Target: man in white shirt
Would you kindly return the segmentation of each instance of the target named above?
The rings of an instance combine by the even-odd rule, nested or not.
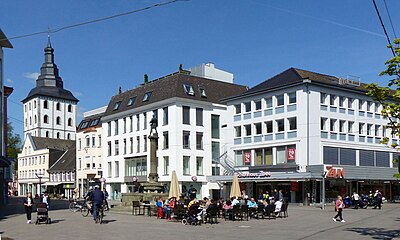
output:
[[[239,202],[235,196],[234,195],[232,202],[232,206],[234,206],[238,204],[239,204]]]
[[[49,208],[50,200],[49,195],[48,197],[47,191],[45,191],[42,196],[40,200],[41,203],[45,203],[47,206],[47,208]]]
[[[352,197],[354,201],[355,210],[356,209],[358,209],[359,201],[359,195],[355,192],[354,192]]]

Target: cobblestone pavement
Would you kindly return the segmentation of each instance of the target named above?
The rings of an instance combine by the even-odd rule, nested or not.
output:
[[[354,210],[345,208],[344,217],[347,223],[333,222],[332,218],[334,214],[333,206],[323,210],[313,207],[301,207],[293,205],[289,205],[289,217],[275,220],[261,219],[252,219],[248,221],[226,221],[220,219],[218,224],[204,224],[200,226],[185,226],[179,223],[146,216],[135,216],[125,213],[107,213],[104,224],[95,224],[90,217],[83,218],[80,213],[73,213],[66,209],[50,210],[50,216],[54,223],[50,225],[41,225],[27,224],[25,214],[18,214],[8,215],[0,219],[0,232],[2,236],[14,239],[32,240],[43,239],[91,239],[133,239],[138,240],[147,239],[198,239],[211,240],[216,239],[220,240],[227,239],[293,239],[300,240],[305,239],[309,240],[314,239],[379,239],[383,240],[400,239],[400,204],[386,204],[382,210],[364,209]],[[36,218],[35,212],[32,219]]]

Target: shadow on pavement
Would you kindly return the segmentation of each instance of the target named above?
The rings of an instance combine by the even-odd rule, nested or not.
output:
[[[116,222],[116,220],[103,220],[102,224],[107,224],[112,222]]]
[[[400,229],[398,230],[389,230],[382,228],[347,228],[346,231],[350,231],[358,233],[361,235],[365,236],[369,236],[373,238],[371,239],[387,240],[391,240],[395,238],[400,237]]]

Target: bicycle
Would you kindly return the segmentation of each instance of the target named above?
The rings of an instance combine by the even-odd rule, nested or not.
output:
[[[69,207],[70,211],[75,212],[79,211],[84,206],[78,202],[78,201],[74,199],[75,200],[70,200],[70,202]]]
[[[103,223],[104,211],[105,205],[103,204],[97,208],[97,213],[95,222],[98,223],[102,224]]]
[[[89,215],[89,211],[92,215],[92,208],[93,210],[92,206],[88,207],[88,206],[86,203],[82,205],[81,209],[81,213],[83,217],[87,217]]]

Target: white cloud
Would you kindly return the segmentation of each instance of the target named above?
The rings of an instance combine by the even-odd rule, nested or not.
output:
[[[5,80],[9,83],[14,83],[14,80],[10,79]]]
[[[23,74],[24,77],[31,80],[35,81],[38,77],[40,74],[41,73],[35,72],[27,72]]]
[[[72,93],[76,96],[74,97],[79,97],[83,96],[83,93],[75,91]]]

